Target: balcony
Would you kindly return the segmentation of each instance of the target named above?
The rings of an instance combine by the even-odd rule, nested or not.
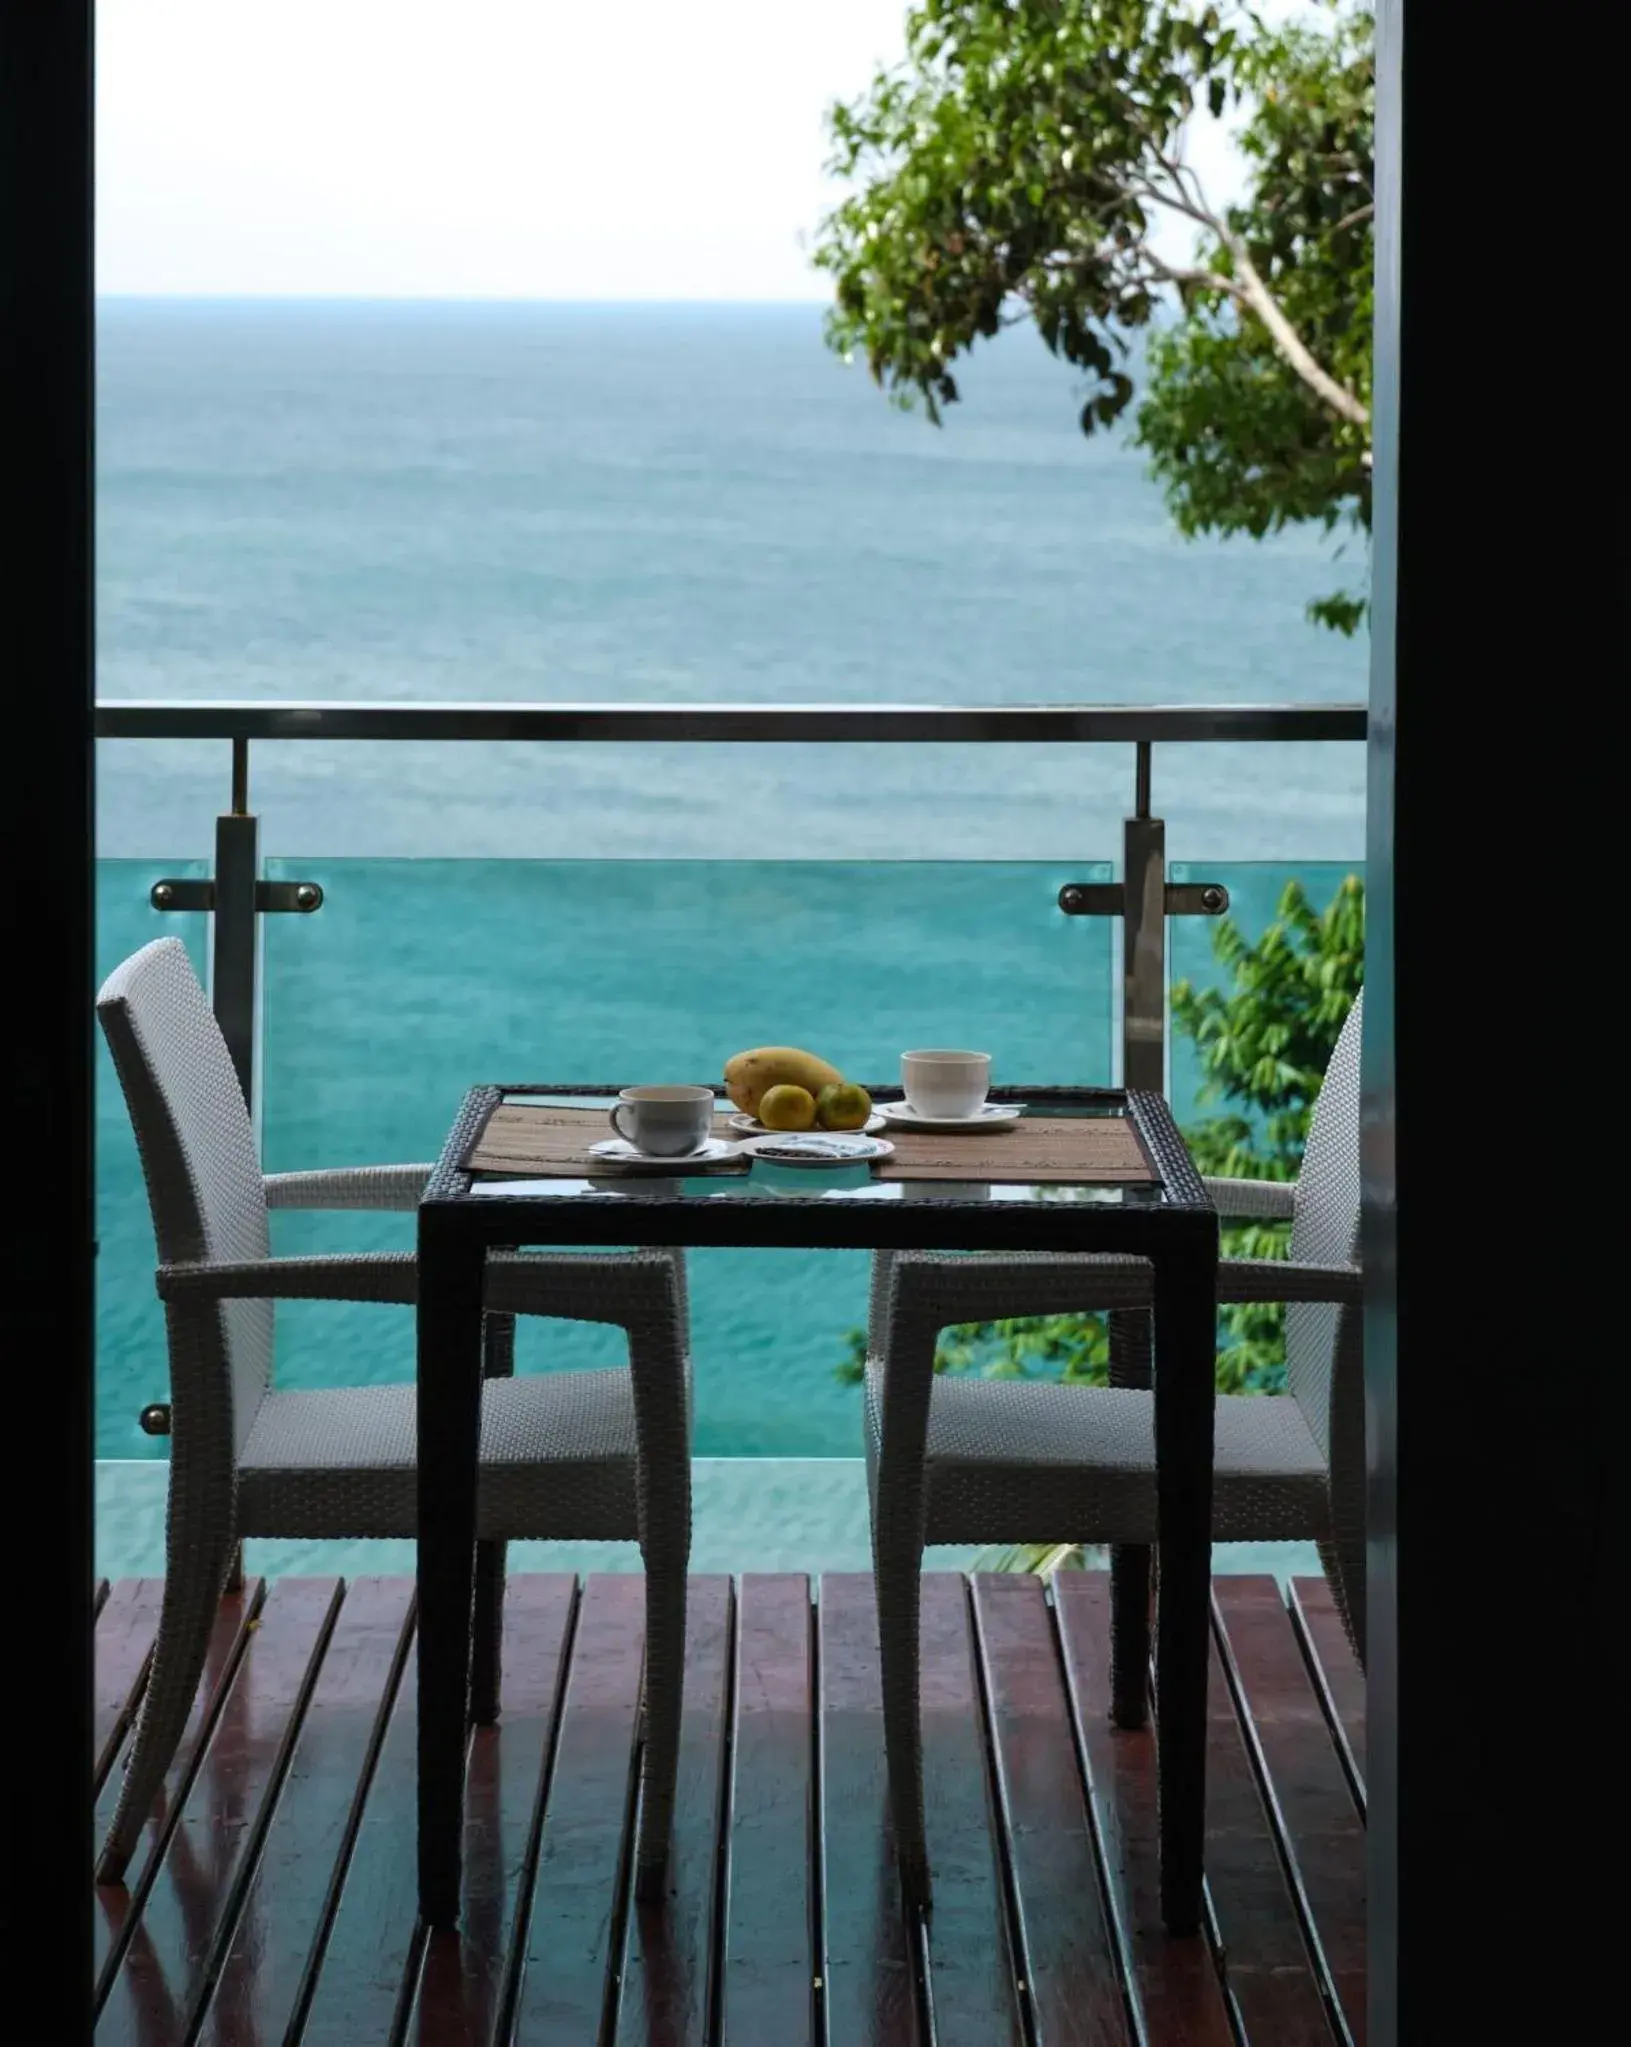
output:
[[[1363,2037],[1363,1691],[1309,1545],[1218,1546],[1207,1946],[1168,1940],[1155,1905],[1152,1737],[1111,1731],[1107,1718],[1108,1588],[1102,1572],[994,1575],[975,1551],[941,1551],[926,1611],[932,1854],[946,1878],[922,1942],[902,1923],[886,1831],[859,1399],[836,1373],[864,1309],[866,1258],[856,1252],[694,1252],[695,1531],[681,1815],[667,1907],[634,1907],[626,1893],[640,1643],[634,1545],[512,1544],[502,1725],[474,1736],[468,1771],[467,1908],[463,1942],[426,1941],[413,1927],[412,1544],[251,1543],[247,1589],[222,1604],[211,1683],[124,1892],[98,1893],[100,2038],[141,2040],[982,2041],[1342,2041]],[[852,1073],[888,1074],[901,1044],[947,1033],[989,1046],[1004,1081],[1109,1082],[1141,1068],[1187,1118],[1198,1092],[1193,1057],[1164,1041],[1169,981],[1215,979],[1209,918],[1222,905],[1255,932],[1294,873],[1320,902],[1357,863],[1169,863],[1149,792],[1157,741],[1357,739],[1363,715],[1342,706],[1295,712],[462,710],[442,737],[528,738],[671,737],[911,737],[938,718],[948,739],[1134,745],[1138,765],[1121,863],[400,859],[263,854],[248,800],[249,744],[309,737],[417,738],[434,709],[105,705],[104,737],[230,739],[233,796],[210,860],[106,860],[98,864],[98,971],[158,934],[184,937],[252,1092],[268,1171],[435,1157],[465,1084],[478,1079],[592,1081],[643,1073],[657,1044],[670,1077],[709,1080],[738,1044],[785,1037],[821,1046]],[[99,1777],[105,1822],[162,1589],[165,1462],[136,1417],[166,1393],[146,1199],[123,1105],[105,1056],[99,1076],[98,1570],[111,1581],[98,1626]],[[412,1368],[412,1310],[294,1302],[278,1310],[281,1384],[401,1378]],[[408,1248],[411,1216],[278,1214],[274,1250]],[[523,1334],[519,1370],[612,1363],[605,1330],[561,1324]]]
[[[1143,1007],[1145,1083],[1165,1088],[1183,1120],[1194,1113],[1198,1074],[1187,1043],[1163,1051],[1166,983],[1217,978],[1199,884],[1214,884],[1244,930],[1260,930],[1292,874],[1321,902],[1359,862],[1161,862],[1159,880],[1189,891],[1182,912],[1136,931],[1141,980],[1124,975],[1125,925],[1109,915],[1066,915],[1060,891],[1079,883],[1102,895],[1130,863],[1032,861],[379,859],[314,857],[283,848],[278,817],[249,815],[249,753],[303,739],[562,739],[820,735],[842,742],[942,737],[994,747],[1051,736],[1103,767],[1137,747],[1140,772],[1126,808],[1148,812],[1152,754],[1239,739],[1270,763],[1283,741],[1353,742],[1364,715],[1346,706],[1260,710],[678,710],[637,707],[312,707],[105,704],[103,735],[140,742],[192,734],[232,740],[235,774],[212,865],[217,876],[250,865],[291,904],[298,884],[316,884],[321,906],[310,914],[263,914],[233,933],[196,902],[212,867],[194,857],[98,862],[97,972],[164,933],[186,941],[253,1087],[267,1171],[435,1157],[464,1086],[477,1077],[569,1083],[645,1072],[656,1044],[672,1076],[707,1080],[740,1044],[791,1039],[823,1048],[850,1072],[887,1076],[902,1044],[951,1031],[989,1046],[1003,1081],[1108,1082],[1122,1074],[1128,1006]],[[695,1450],[700,1459],[853,1460],[860,1452],[855,1396],[834,1375],[864,1308],[865,1258],[855,1253],[696,1253],[693,1284],[698,1376]],[[136,1423],[166,1383],[162,1313],[151,1288],[152,1237],[129,1123],[105,1053],[98,1054],[99,1419],[105,1575],[153,1569],[158,1472],[123,1468],[163,1453]],[[400,1377],[412,1327],[407,1310],[289,1303],[279,1310],[280,1374],[288,1385],[322,1384],[339,1354],[355,1379]],[[411,1217],[275,1215],[276,1252],[409,1247]],[[863,1568],[866,1548],[852,1487],[820,1512],[841,1548],[786,1559],[799,1569]],[[547,1361],[560,1367],[610,1362],[604,1331],[556,1324]],[[177,840],[196,847],[208,823],[189,816]],[[747,1474],[720,1474],[736,1509]]]

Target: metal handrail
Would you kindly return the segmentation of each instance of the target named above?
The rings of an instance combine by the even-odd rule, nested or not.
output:
[[[1123,1082],[1158,1091],[1164,1079],[1165,927],[1169,914],[1221,914],[1228,891],[1216,883],[1175,887],[1166,881],[1165,826],[1151,811],[1151,752],[1156,743],[1364,742],[1368,730],[1364,704],[1242,705],[1036,705],[536,703],[400,703],[172,700],[104,700],[96,706],[96,737],[111,740],[222,740],[231,742],[231,809],[217,819],[215,871],[210,881],[162,878],[150,892],[156,910],[208,909],[216,921],[211,984],[214,1005],[252,1112],[256,1105],[258,915],[267,911],[313,911],[324,901],[320,884],[267,884],[260,876],[259,821],[249,806],[249,749],[252,742],[318,741],[776,743],[1131,744],[1136,748],[1134,814],[1124,822],[1123,879],[1113,884],[1066,883],[1057,899],[1066,915],[1116,915],[1123,925]]]
[[[1362,703],[1284,705],[1032,705],[970,706],[875,704],[452,703],[104,700],[96,706],[96,735],[103,739],[348,740],[566,742],[595,741],[709,743],[1121,743],[1362,742],[1367,733],[1367,710]]]

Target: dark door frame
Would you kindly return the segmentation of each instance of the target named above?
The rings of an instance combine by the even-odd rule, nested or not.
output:
[[[1625,1591],[1607,1572],[1607,1504],[1627,1437],[1609,1410],[1622,1373],[1624,1218],[1612,1196],[1623,1130],[1619,1003],[1596,996],[1610,975],[1618,919],[1594,878],[1615,866],[1590,852],[1592,766],[1626,691],[1623,367],[1595,298],[1604,217],[1589,195],[1617,190],[1613,116],[1565,90],[1567,31],[1537,16],[1379,0],[1377,60],[1375,479],[1363,1147],[1370,1548],[1368,1691],[1370,2045],[1593,2038],[1585,2012],[1613,1972],[1594,1939],[1623,1892],[1617,1753],[1625,1739],[1620,1690],[1610,1688]],[[1608,11],[1578,59],[1602,77],[1615,21]]]
[[[9,1273],[0,1297],[7,1379],[5,1630],[12,1661],[7,1847],[13,1866],[5,1942],[18,1983],[27,1982],[53,2040],[90,2040],[93,1465],[92,1011],[93,769],[93,20],[90,0],[8,0],[0,12],[0,483],[7,505],[0,625],[6,719],[6,1053],[11,1199],[4,1237]]]

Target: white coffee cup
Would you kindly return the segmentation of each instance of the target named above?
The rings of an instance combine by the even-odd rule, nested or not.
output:
[[[715,1103],[713,1091],[707,1087],[650,1085],[623,1089],[609,1115],[614,1131],[641,1152],[654,1157],[676,1157],[697,1150],[711,1134]]]
[[[945,1050],[923,1050],[904,1053],[901,1058],[902,1088],[910,1107],[924,1117],[950,1119],[972,1117],[984,1103],[988,1094],[991,1059],[987,1053]]]

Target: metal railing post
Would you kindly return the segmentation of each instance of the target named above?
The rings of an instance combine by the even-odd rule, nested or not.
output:
[[[1123,891],[1122,1086],[1164,1093],[1166,986],[1166,873],[1164,820],[1151,816],[1152,746],[1147,740],[1137,742],[1133,814],[1123,821]],[[1112,1720],[1124,1730],[1144,1727],[1147,1714],[1153,1555],[1148,1545],[1114,1544],[1110,1548],[1112,1620]],[[1152,1385],[1152,1328],[1148,1313],[1121,1310],[1108,1315],[1111,1385],[1147,1389]]]
[[[248,741],[233,740],[232,810],[216,818],[213,937],[211,971],[211,1003],[230,1052],[252,1120],[257,1120],[256,1079],[260,936],[257,895],[260,872],[259,821],[248,809]]]
[[[1151,745],[1145,740],[1138,743],[1134,815],[1124,821],[1123,926],[1122,1085],[1131,1088],[1162,1093],[1165,1081],[1166,961],[1165,955],[1166,897],[1165,825],[1150,814]]]
[[[268,913],[311,914],[323,905],[323,888],[314,882],[265,882],[260,877],[259,819],[248,808],[249,736],[233,734],[231,807],[216,820],[214,877],[205,881],[166,877],[151,887],[151,905],[162,912],[211,912],[210,985],[213,1010],[232,1059],[252,1121],[259,1128],[259,1095],[261,916]]]

